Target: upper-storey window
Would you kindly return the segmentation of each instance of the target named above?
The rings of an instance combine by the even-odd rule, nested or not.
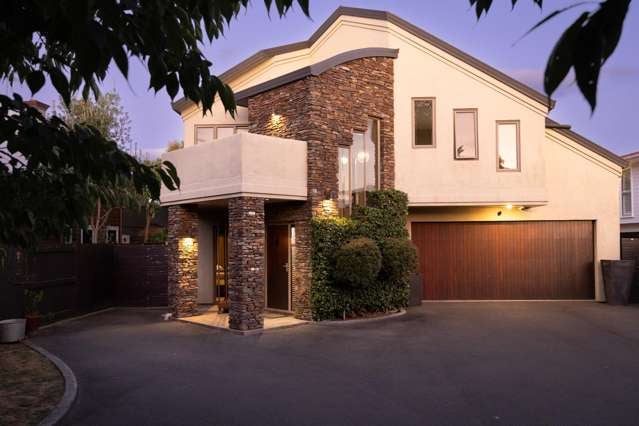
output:
[[[477,120],[477,109],[454,109],[454,158],[457,160],[471,160],[478,159],[478,143]]]
[[[418,147],[435,147],[435,98],[415,98],[412,100],[413,134],[413,146]]]
[[[376,190],[379,186],[379,152],[380,124],[379,119],[369,118],[366,132],[353,132],[353,141],[351,149],[351,178],[352,202],[358,205],[365,205],[366,201],[366,191]]]
[[[510,121],[497,121],[497,167],[498,171],[520,171],[520,134],[519,121],[514,120]]]
[[[631,169],[627,168],[623,170],[622,175],[621,195],[622,199],[622,216],[627,217],[632,216],[632,192]]]
[[[195,143],[200,144],[210,142],[215,139],[215,127],[211,126],[197,126],[195,129]]]

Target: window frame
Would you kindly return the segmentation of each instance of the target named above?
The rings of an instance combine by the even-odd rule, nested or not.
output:
[[[510,172],[521,172],[522,167],[521,160],[521,146],[520,142],[521,136],[520,137],[521,129],[520,120],[512,119],[508,120],[496,120],[495,130],[496,152],[496,171],[509,173]],[[499,166],[499,126],[503,124],[516,124],[516,137],[517,159],[517,169],[501,169]]]
[[[337,202],[338,214],[343,217],[347,217],[351,216],[352,208],[352,166],[352,142],[350,145],[344,144],[338,144],[337,166],[338,194]],[[340,183],[340,160],[341,162],[340,151],[342,149],[347,150],[347,159],[348,157],[347,172],[348,185],[347,192],[349,199],[349,204],[343,207],[341,209],[339,205],[340,199],[340,193],[339,189]]]
[[[453,159],[456,161],[479,161],[479,151],[478,128],[478,108],[454,108],[453,111]],[[456,116],[458,112],[463,112],[467,113],[470,112],[474,113],[475,131],[475,157],[458,158],[457,153],[457,144],[456,140],[457,136],[456,131]]]
[[[634,215],[633,201],[632,186],[633,188],[632,181],[632,167],[628,167],[622,170],[621,185],[620,195],[621,199],[621,204],[620,208],[621,212],[621,218],[632,218]],[[623,209],[623,197],[626,192],[629,196],[630,200],[630,211],[627,215]],[[629,188],[626,190],[623,189],[623,173],[627,171],[629,175]]]
[[[105,228],[105,243],[110,244],[120,244],[120,230],[119,226],[109,225],[108,224]],[[114,242],[110,242],[108,238],[109,231],[115,231],[115,236],[116,234],[115,240]]]
[[[412,148],[421,149],[421,148],[432,149],[437,147],[436,132],[436,97],[411,97],[411,108],[412,140]],[[415,141],[416,141],[416,126],[415,109],[415,105],[416,101],[423,101],[425,100],[430,100],[432,103],[432,139],[433,143],[430,145],[417,145]]]
[[[250,127],[249,123],[243,123],[241,124],[194,124],[194,134],[193,132],[194,140],[193,138],[194,144],[192,145],[198,145],[197,138],[197,132],[199,128],[213,128],[213,136],[214,136],[213,140],[218,140],[218,128],[233,128],[233,134],[238,134],[238,128],[242,129],[246,129],[248,133]]]

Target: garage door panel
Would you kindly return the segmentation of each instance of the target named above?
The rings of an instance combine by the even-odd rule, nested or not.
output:
[[[542,221],[538,222],[476,222],[412,223],[412,237],[419,250],[421,272],[424,278],[424,299],[444,300],[489,299],[589,299],[594,297],[593,225],[592,221]]]

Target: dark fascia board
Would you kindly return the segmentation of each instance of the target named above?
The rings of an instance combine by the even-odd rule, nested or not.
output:
[[[628,167],[628,161],[615,154],[581,135],[571,130],[569,125],[561,124],[554,121],[546,117],[546,128],[552,129],[574,141],[593,152],[605,158],[623,168]]]
[[[311,47],[332,24],[341,16],[349,16],[388,21],[455,57],[542,104],[548,105],[550,109],[554,108],[555,102],[542,93],[531,88],[483,62],[462,51],[416,26],[389,12],[377,10],[347,7],[342,6],[336,9],[333,13],[311,36],[308,40],[279,46],[262,50],[236,65],[220,75],[222,81],[228,82],[250,69],[277,55]],[[193,105],[193,101],[186,101],[182,98],[172,104],[174,110],[180,113],[189,106]]]
[[[242,106],[248,106],[248,99],[258,94],[304,78],[308,76],[317,76],[329,69],[342,64],[358,59],[368,57],[378,57],[397,58],[399,49],[379,48],[363,48],[344,52],[322,61],[299,69],[257,85],[238,92],[235,95],[236,104]]]

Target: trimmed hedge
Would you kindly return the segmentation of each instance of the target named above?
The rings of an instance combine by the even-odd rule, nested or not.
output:
[[[395,190],[381,190],[367,193],[368,206],[355,208],[351,218],[333,217],[315,217],[311,223],[312,251],[312,276],[311,299],[313,316],[315,320],[335,319],[367,313],[387,311],[405,307],[408,301],[410,273],[414,271],[416,263],[412,259],[411,247],[406,226],[406,219],[408,211],[406,194]],[[337,273],[338,258],[344,255],[342,247],[350,241],[362,237],[370,238],[381,249],[382,259],[382,269],[373,281],[358,287],[340,285]],[[407,256],[406,263],[402,264],[401,256]]]
[[[361,288],[366,287],[374,283],[379,273],[382,263],[382,255],[375,241],[365,237],[358,237],[341,246],[336,255],[335,269],[336,275],[336,281],[341,284],[355,288]]]

